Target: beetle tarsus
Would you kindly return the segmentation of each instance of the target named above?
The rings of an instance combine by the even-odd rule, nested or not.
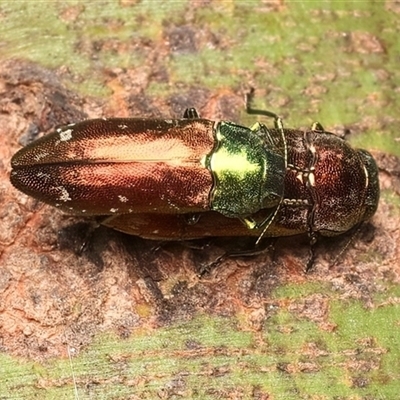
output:
[[[316,257],[315,250],[315,243],[314,245],[310,245],[309,256],[306,266],[305,272],[308,273],[311,271],[314,266]]]

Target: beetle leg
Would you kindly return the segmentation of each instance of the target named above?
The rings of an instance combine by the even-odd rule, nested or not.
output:
[[[323,132],[325,131],[322,125],[318,122],[314,122],[311,127],[311,131],[316,132]]]
[[[184,110],[183,118],[186,119],[197,119],[201,117],[196,109],[191,107],[192,108],[186,108],[185,112]]]
[[[365,224],[365,221],[361,221],[361,222],[354,226],[349,232],[350,235],[344,246],[342,248],[339,253],[335,258],[333,262],[330,264],[329,269],[333,268],[341,257],[347,250],[352,244],[356,237],[360,234],[362,226]]]
[[[315,167],[318,157],[313,141],[315,132],[324,132],[324,127],[318,122],[312,123],[311,132],[305,133],[305,143],[312,155],[309,167],[303,171],[303,175],[306,180],[306,184],[311,194],[312,202],[310,210],[307,217],[308,235],[310,239],[310,255],[307,264],[306,271],[312,268],[315,260],[315,245],[317,241],[317,232],[314,231],[314,223],[315,213],[319,203],[318,195],[315,189]],[[283,123],[282,119],[275,113],[264,110],[259,110],[252,108],[251,104],[254,97],[254,88],[246,95],[246,111],[250,114],[262,115],[270,117],[274,119],[275,128],[280,132],[285,144],[284,148],[285,152],[285,160],[287,160],[287,149]],[[256,246],[258,244],[274,219],[279,210],[281,205],[285,201],[282,197],[281,201],[277,206],[274,213],[265,220],[255,226],[255,228],[265,227],[260,235],[256,242]],[[254,125],[253,129],[256,128],[260,125]]]
[[[312,232],[309,234],[310,242],[309,257],[307,262],[305,272],[309,272],[312,268],[314,265],[316,257],[315,251],[315,247],[317,240],[316,232]]]
[[[210,273],[211,270],[218,266],[224,261],[229,258],[246,257],[252,257],[271,252],[271,258],[273,262],[275,255],[275,244],[278,238],[268,238],[268,240],[263,241],[262,246],[255,246],[254,243],[246,243],[244,247],[238,246],[241,247],[232,251],[228,250],[223,253],[216,258],[211,262],[207,264],[200,268],[199,275],[201,278],[205,275]]]
[[[270,251],[275,251],[275,242],[276,242],[278,238],[274,237],[276,238],[268,238],[269,240],[264,242],[262,247],[255,247],[252,249],[243,250],[239,250],[235,252],[227,253],[226,256],[229,257],[242,257],[255,256],[266,253]]]
[[[307,263],[306,271],[309,271],[312,267],[314,263],[315,259],[315,245],[317,241],[317,233],[314,229],[315,213],[317,208],[320,201],[317,193],[315,189],[315,166],[318,160],[318,155],[313,142],[314,138],[315,130],[309,132],[305,132],[304,139],[306,147],[308,148],[311,154],[311,159],[309,167],[305,175],[307,179],[306,181],[306,185],[311,195],[312,201],[311,208],[307,216],[308,235],[310,239],[310,254],[309,259]],[[317,124],[322,128],[317,122]]]

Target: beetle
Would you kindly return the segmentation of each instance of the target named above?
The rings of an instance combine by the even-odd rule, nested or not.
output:
[[[343,139],[326,131],[318,122],[306,131],[284,128],[281,118],[269,111],[252,109],[248,98],[248,113],[265,115],[274,119],[274,128],[268,128],[260,122],[249,128],[225,121],[216,122],[199,118],[196,109],[186,109],[183,119],[166,119],[118,118],[89,120],[59,128],[18,151],[12,158],[11,182],[18,190],[72,214],[105,216],[102,224],[127,233],[153,239],[181,240],[217,236],[256,236],[258,244],[262,237],[272,237],[309,234],[311,246],[315,244],[318,235],[333,236],[341,234],[372,217],[377,208],[379,199],[379,183],[377,166],[371,154],[364,150],[354,149]]]

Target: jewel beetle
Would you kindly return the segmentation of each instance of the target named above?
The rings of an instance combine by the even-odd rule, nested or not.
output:
[[[354,149],[343,139],[327,131],[317,122],[308,130],[285,129],[279,116],[271,112],[251,109],[249,100],[247,110],[251,114],[265,115],[274,119],[276,125],[271,129],[259,123],[250,128],[224,121],[217,122],[199,118],[195,109],[188,109],[182,119],[166,119],[118,118],[89,120],[59,128],[54,132],[37,140],[18,151],[12,158],[11,182],[16,188],[33,197],[73,214],[105,216],[103,224],[121,231],[147,238],[180,240],[216,236],[256,236],[258,243],[262,237],[288,236],[305,233],[309,235],[311,244],[315,243],[317,235],[334,236],[345,232],[371,217],[376,211],[379,199],[378,169],[372,156],[365,150]]]

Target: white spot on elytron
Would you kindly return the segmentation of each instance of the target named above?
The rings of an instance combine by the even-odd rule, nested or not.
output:
[[[134,211],[131,209],[129,209],[128,212],[131,213]]]
[[[300,171],[296,176],[296,180],[297,178],[302,184],[304,183],[303,180],[303,175]]]
[[[165,120],[163,121],[167,124],[172,124],[175,122],[172,120]]]
[[[316,153],[316,149],[314,145],[312,143],[309,148],[312,153],[315,154]]]
[[[72,129],[66,129],[68,130],[64,130],[59,133],[60,141],[68,141],[72,139]]]
[[[49,179],[50,177],[50,175],[43,172],[38,172],[36,176],[38,177],[36,178],[40,178]]]
[[[87,210],[84,209],[80,211],[83,213],[86,213]]]
[[[105,117],[100,118],[104,121],[107,121],[107,118]]]
[[[128,202],[128,198],[127,197],[122,195],[118,195],[119,201],[123,203],[124,203]]]
[[[123,130],[128,128],[129,127],[125,124],[122,124],[118,125],[118,129],[119,128]]]
[[[308,177],[308,181],[310,185],[310,186],[314,187],[315,185],[315,176],[313,172],[310,172],[309,176]]]
[[[71,128],[75,126],[76,124],[74,123],[73,123],[66,125],[67,126],[57,128],[56,131],[57,133],[61,133],[67,128]]]
[[[112,213],[114,213],[118,212],[118,208],[111,208],[109,211]]]
[[[48,156],[50,154],[47,152],[43,152],[35,154],[35,161],[39,161],[44,158]]]
[[[57,188],[61,193],[59,197],[58,196],[58,200],[65,202],[70,201],[72,200],[68,192],[65,188],[61,186]]]

